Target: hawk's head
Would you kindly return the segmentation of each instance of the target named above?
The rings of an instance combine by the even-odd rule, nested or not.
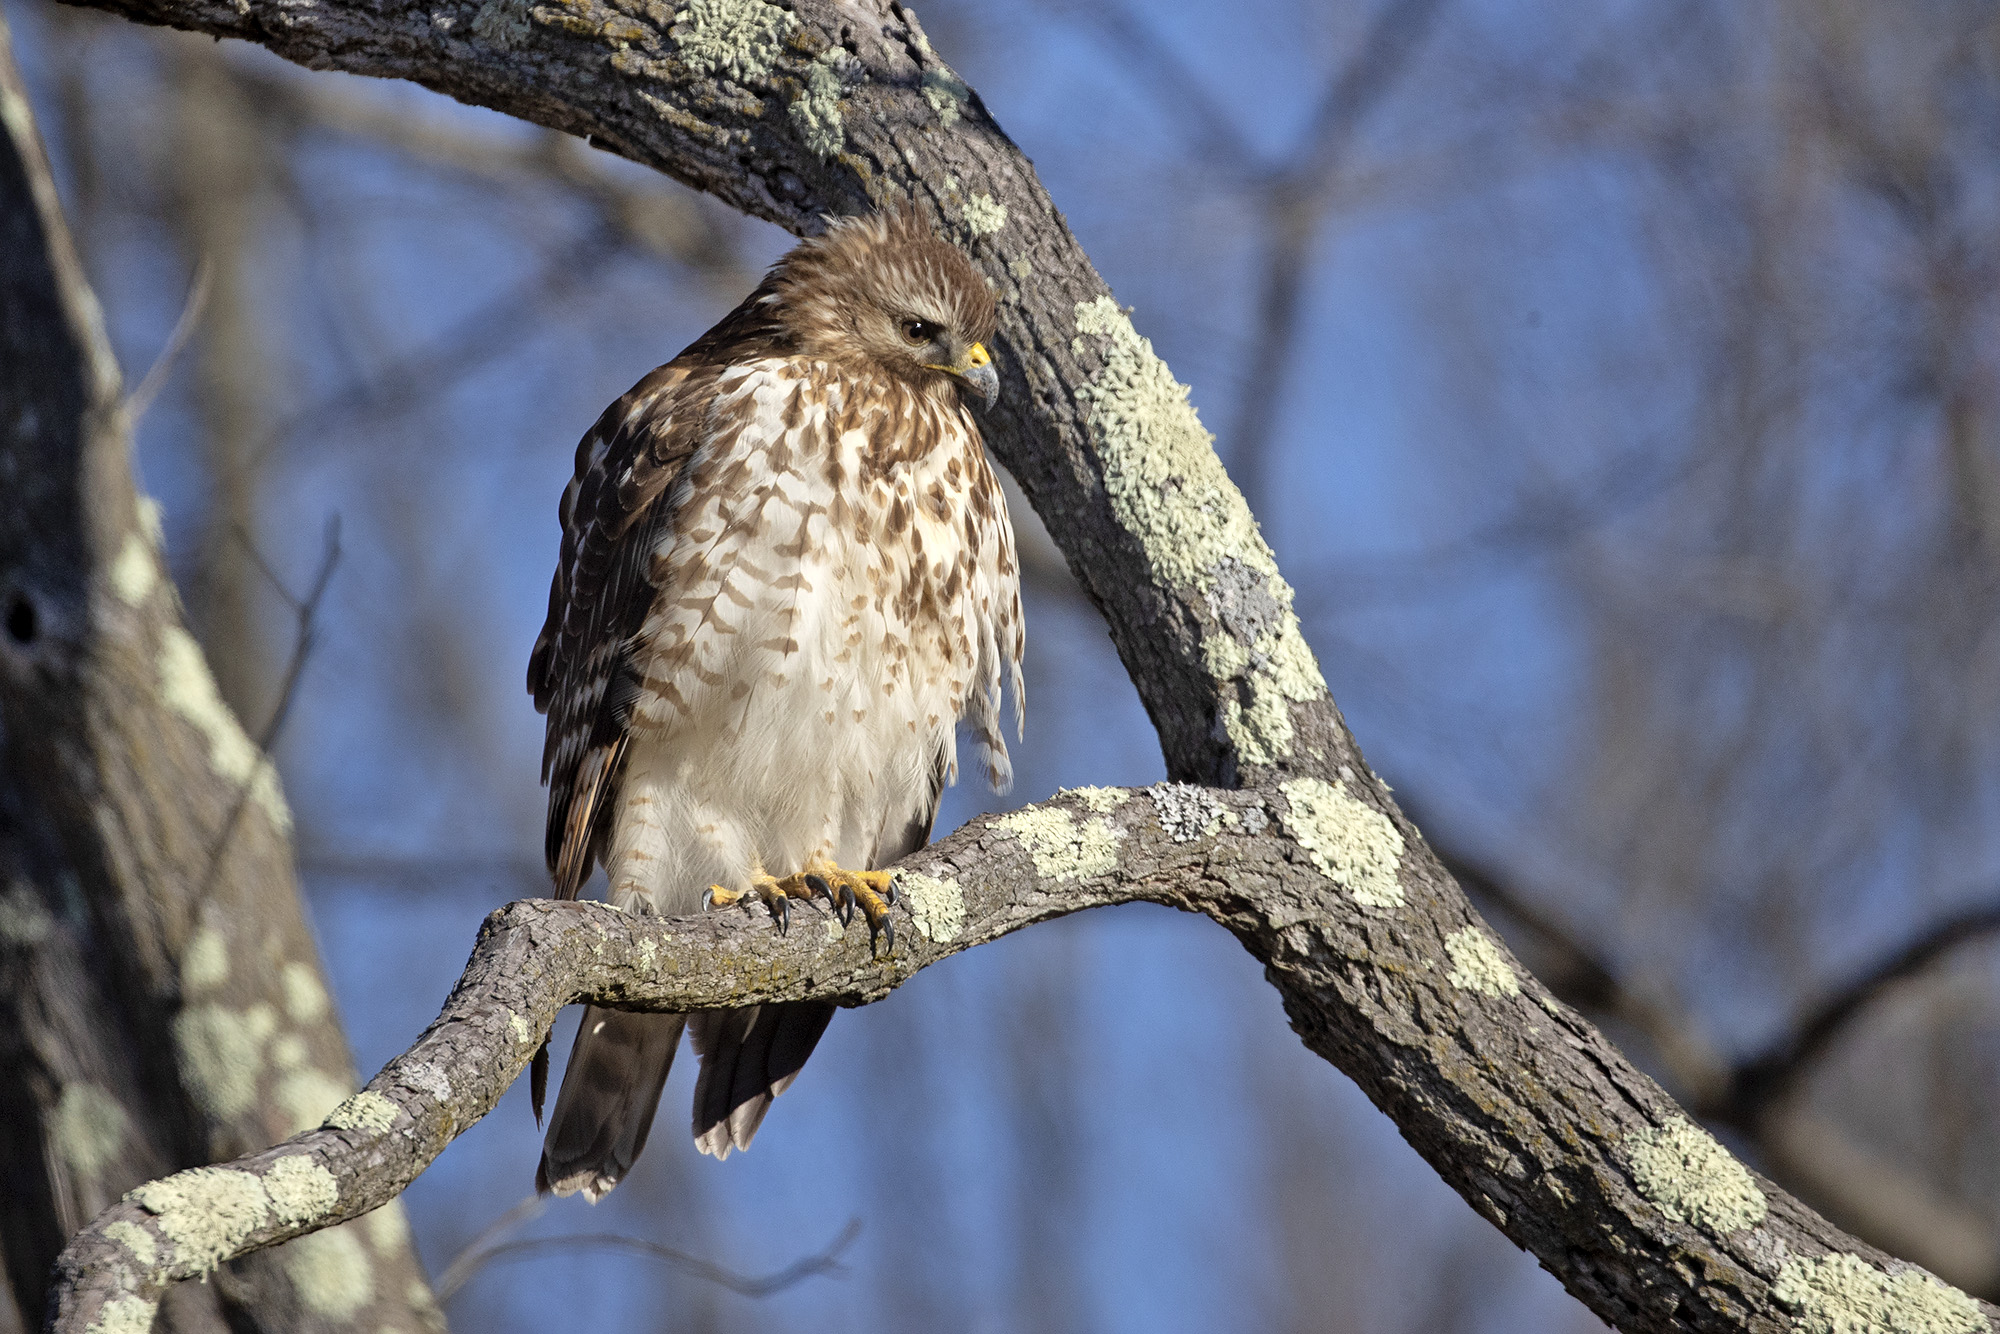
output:
[[[984,341],[992,337],[997,318],[995,301],[983,278],[961,250],[935,236],[917,212],[908,208],[835,222],[824,236],[801,243],[774,268],[771,285],[776,317],[791,333],[802,354],[838,363],[864,363],[940,392],[962,383],[990,408],[999,387]]]

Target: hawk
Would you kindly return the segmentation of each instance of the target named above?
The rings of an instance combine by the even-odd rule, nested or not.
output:
[[[990,408],[999,387],[985,344],[996,324],[995,299],[968,258],[907,209],[838,221],[779,260],[759,287],[718,325],[615,402],[582,439],[559,512],[563,536],[546,621],[528,664],[528,688],[547,721],[542,777],[550,790],[545,849],[557,896],[572,899],[599,863],[615,906],[669,916],[759,898],[783,927],[790,899],[821,895],[877,932],[888,927],[889,864],[927,842],[943,787],[956,779],[956,725],[964,720],[997,791],[1011,780],[1000,720],[1003,681],[1012,687],[1017,736],[1021,728],[1023,627],[1011,524],[968,399]],[[641,1152],[685,1025],[700,1059],[692,1126],[698,1148],[719,1158],[749,1146],[773,1098],[790,1086],[832,1017],[833,1005],[806,1001],[681,1016],[586,1008],[548,1127],[536,1184],[541,1191],[600,1198],[621,1180]],[[535,1063],[537,1114],[547,1051]]]

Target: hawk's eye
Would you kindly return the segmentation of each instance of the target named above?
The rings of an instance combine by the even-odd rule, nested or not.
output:
[[[940,326],[934,323],[919,319],[911,319],[905,321],[902,327],[903,336],[913,345],[921,346],[936,341],[942,333]]]

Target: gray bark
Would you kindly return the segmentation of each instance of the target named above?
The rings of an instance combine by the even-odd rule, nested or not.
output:
[[[272,770],[222,703],[163,571],[157,535],[133,483],[120,378],[61,214],[2,25],[0,29],[0,496],[0,870],[0,1239],[11,1298],[26,1323],[43,1323],[53,1262],[67,1236],[134,1186],[167,1171],[251,1152],[314,1124],[354,1086],[351,1056],[330,1003],[293,878],[288,816]],[[167,1327],[182,1330],[422,1327],[436,1316],[412,1250],[392,1216],[357,1233],[234,1264],[169,1302]]]
[[[931,960],[1057,913],[1140,898],[1206,913],[1260,957],[1306,1044],[1350,1074],[1448,1182],[1602,1317],[1626,1330],[1987,1329],[1994,1312],[1857,1242],[1737,1164],[1595,1031],[1512,964],[1363,761],[1299,636],[1288,589],[1167,371],[1130,329],[1023,158],[900,6],[867,0],[689,0],[446,3],[106,0],[99,6],[140,20],[255,41],[303,64],[412,81],[592,140],[801,233],[820,217],[910,195],[976,259],[1000,295],[1003,405],[988,442],[1017,477],[1098,606],[1159,731],[1170,774],[1213,787],[1053,803],[1027,821],[981,820],[908,864],[959,886],[965,924],[946,937],[950,891],[933,879],[906,888],[935,930],[901,917],[896,958],[875,962],[861,940],[801,928],[784,939],[737,913],[666,924],[584,904],[518,903],[489,919],[478,953],[438,1022],[325,1127],[221,1170],[175,1176],[105,1214],[66,1251],[60,1329],[80,1331],[109,1311],[142,1317],[171,1282],[201,1274],[214,1260],[377,1208],[496,1100],[567,1001],[681,1011],[812,996],[864,1004]]]

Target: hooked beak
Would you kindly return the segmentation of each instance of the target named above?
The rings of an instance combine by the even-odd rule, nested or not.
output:
[[[991,356],[981,342],[969,346],[957,364],[939,367],[957,376],[980,395],[983,408],[990,409],[997,400],[999,389],[997,375],[991,363]]]

